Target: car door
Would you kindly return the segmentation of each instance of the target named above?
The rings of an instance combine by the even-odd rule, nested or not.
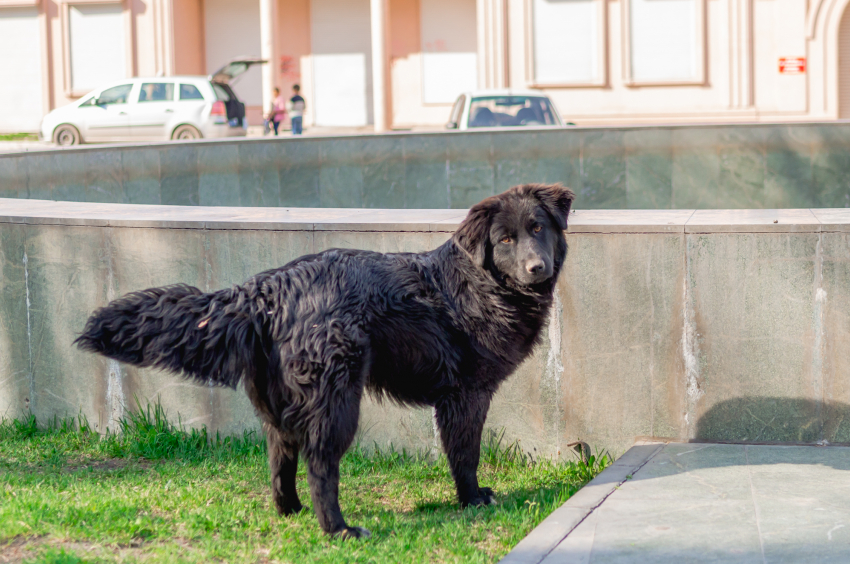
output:
[[[165,81],[152,81],[142,83],[131,108],[129,125],[131,137],[135,140],[168,140],[170,132],[166,130],[175,113],[175,100],[174,83]]]
[[[86,141],[117,141],[126,139],[129,134],[129,126],[128,103],[130,94],[133,88],[133,83],[128,83],[108,88],[79,108],[85,125],[81,133]]]
[[[171,125],[184,124],[189,124],[196,125],[204,134],[205,124],[201,117],[208,104],[201,91],[196,85],[184,82],[176,85],[175,95],[178,100],[176,103],[175,121]]]

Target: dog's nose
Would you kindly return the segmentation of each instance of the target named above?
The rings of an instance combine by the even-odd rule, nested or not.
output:
[[[526,268],[529,273],[536,275],[540,273],[544,268],[544,262],[540,259],[536,259],[526,263]]]

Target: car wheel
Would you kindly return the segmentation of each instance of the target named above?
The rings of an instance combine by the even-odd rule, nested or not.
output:
[[[172,135],[172,140],[191,140],[200,139],[202,136],[198,129],[190,125],[181,125],[175,129]]]
[[[79,131],[73,126],[68,124],[58,126],[54,132],[54,144],[61,146],[71,146],[80,144],[82,141]]]

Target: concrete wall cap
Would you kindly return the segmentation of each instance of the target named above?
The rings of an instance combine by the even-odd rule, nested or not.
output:
[[[312,135],[307,138],[283,138],[271,139],[267,137],[251,138],[239,137],[185,141],[124,142],[105,145],[86,145],[70,147],[47,147],[37,150],[28,149],[0,154],[0,159],[37,155],[52,155],[60,151],[74,154],[107,151],[120,151],[130,149],[170,150],[177,146],[186,145],[193,147],[231,145],[236,146],[248,144],[301,144],[311,141],[338,140],[351,140],[357,142],[379,138],[399,139],[413,137],[424,137],[453,139],[463,136],[513,135],[519,132],[552,132],[552,126],[528,127],[519,128],[514,127],[486,128],[461,132],[436,130],[432,131],[394,131],[378,133]],[[623,132],[649,130],[662,130],[667,131],[727,128],[743,130],[764,129],[778,126],[785,127],[792,125],[784,120],[754,122],[723,121],[699,123],[638,123],[620,126],[607,124],[568,126],[563,129],[576,132],[601,130],[613,132]],[[792,122],[794,126],[833,126],[841,124],[833,120],[810,119]]]
[[[394,209],[218,207],[94,203],[0,198],[0,222],[51,225],[103,226],[148,228],[183,228],[300,231],[385,231],[453,232],[466,216],[466,209]],[[569,231],[575,233],[729,233],[850,231],[850,209],[789,209],[757,210],[578,210],[570,215]]]
[[[685,226],[685,232],[691,233],[710,232],[714,233],[721,232],[821,232],[821,224],[811,209],[753,209],[747,210],[737,209],[735,210],[696,210]]]

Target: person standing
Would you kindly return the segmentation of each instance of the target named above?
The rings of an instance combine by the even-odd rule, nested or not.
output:
[[[306,106],[304,99],[300,95],[300,84],[296,84],[292,86],[293,95],[290,99],[290,105],[291,128],[293,136],[302,134],[302,124],[303,112]]]
[[[277,136],[279,132],[279,127],[285,116],[286,112],[286,102],[278,87],[274,87],[273,91],[274,96],[267,120],[272,124],[274,131],[274,135]]]

